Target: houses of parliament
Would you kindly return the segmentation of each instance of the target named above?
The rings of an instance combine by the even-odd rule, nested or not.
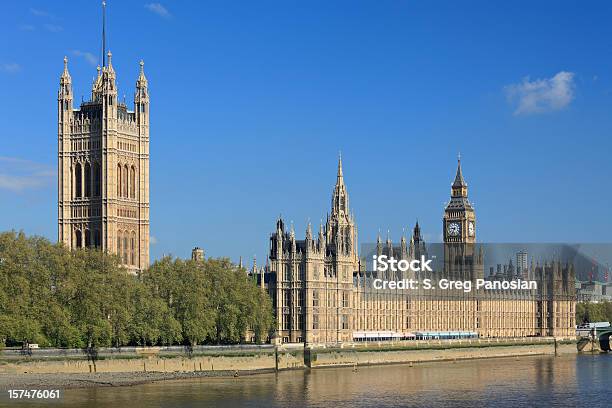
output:
[[[116,74],[112,64],[112,55],[110,51],[104,57],[92,85],[90,100],[84,101],[75,110],[71,77],[68,68],[68,60],[64,57],[64,67],[60,80],[57,102],[58,112],[58,241],[63,243],[69,248],[91,247],[117,254],[122,264],[133,273],[141,271],[149,265],[149,100],[148,83],[144,73],[144,63],[140,61],[140,71],[135,88],[133,110],[118,99]]]
[[[351,209],[340,158],[331,201],[331,211],[315,233],[309,223],[303,239],[296,239],[295,231],[279,218],[269,241],[268,267],[251,270],[251,275],[271,297],[276,318],[276,338],[282,342],[314,344],[357,341],[384,334],[393,338],[408,338],[416,333],[467,333],[482,337],[539,336],[571,336],[575,325],[575,308],[574,271],[572,266],[556,263],[533,266],[531,273],[539,283],[536,291],[495,291],[483,292],[443,291],[416,292],[373,288],[372,281],[377,278],[392,279],[427,277],[368,271],[358,253],[358,231],[355,217]],[[149,265],[149,90],[142,60],[136,82],[132,109],[118,99],[117,78],[112,62],[112,53],[102,53],[102,63],[92,84],[90,98],[75,108],[72,81],[66,57],[60,78],[57,102],[58,120],[58,241],[72,249],[90,247],[116,254],[123,266],[133,273],[144,271]],[[475,212],[468,198],[468,190],[459,161],[449,200],[442,219],[444,248],[443,277],[473,281],[483,277],[483,253],[476,243],[477,227]],[[417,222],[409,242],[404,236],[396,247],[389,239],[384,244],[379,237],[375,250],[378,255],[384,254],[406,260],[418,259],[428,252]]]
[[[440,335],[482,337],[573,336],[575,322],[575,273],[572,265],[558,262],[532,266],[530,273],[537,282],[537,290],[502,290],[465,292],[461,290],[430,290],[374,289],[372,283],[377,278],[391,280],[434,277],[421,273],[417,277],[414,273],[367,271],[365,260],[358,255],[358,236],[355,218],[351,210],[340,157],[338,164],[336,180],[331,199],[331,211],[315,236],[309,223],[303,240],[297,240],[293,226],[288,230],[282,218],[277,219],[275,231],[270,235],[269,266],[258,269],[254,267],[251,273],[261,287],[271,295],[277,324],[276,341],[288,343],[301,342],[307,344],[340,343],[378,338],[397,339],[425,336],[432,339]],[[475,212],[468,198],[468,189],[459,160],[448,203],[445,208],[442,221],[443,235],[443,267],[436,277],[473,281],[484,278],[483,252],[476,242],[477,228]],[[379,235],[374,253],[411,261],[428,253],[417,222],[409,242],[404,235],[397,247],[388,238],[384,244]]]

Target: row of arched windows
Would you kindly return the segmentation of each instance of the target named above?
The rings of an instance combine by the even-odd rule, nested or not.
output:
[[[117,236],[117,254],[121,260],[124,265],[137,265],[138,251],[137,239],[135,231],[118,231]]]
[[[127,198],[136,198],[137,175],[137,171],[134,165],[131,166],[118,164],[117,167],[117,196]]]
[[[87,197],[85,198],[98,197],[101,195],[101,171],[100,164],[96,162],[92,165],[88,162],[83,163],[85,164],[78,163],[74,166],[73,183],[73,187],[72,196],[75,198]]]
[[[92,232],[90,229],[85,229],[84,231],[77,229],[74,234],[74,247],[77,248],[89,247],[90,248],[101,248],[101,237],[100,230],[97,229]]]

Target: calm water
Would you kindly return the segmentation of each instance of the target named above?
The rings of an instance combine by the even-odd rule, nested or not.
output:
[[[581,355],[558,357],[535,357],[421,364],[412,367],[401,365],[362,367],[356,372],[349,368],[335,368],[306,371],[294,371],[234,378],[215,378],[164,382],[128,387],[66,390],[61,404],[45,404],[46,406],[136,408],[174,407],[178,408],[197,407],[285,407],[370,407],[423,406],[449,407],[453,406],[474,407],[479,406],[503,407],[576,406],[595,407],[612,406],[612,355]],[[42,406],[20,403],[11,406],[25,407]]]

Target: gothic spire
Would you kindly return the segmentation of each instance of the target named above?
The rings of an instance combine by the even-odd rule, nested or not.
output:
[[[459,153],[458,158],[458,165],[455,179],[453,183],[453,187],[456,188],[467,187],[467,184],[464,179],[462,174],[461,161],[461,157]]]
[[[335,216],[341,215],[344,217],[348,217],[349,213],[348,196],[343,177],[342,158],[339,154],[337,175],[337,179],[332,199],[332,217]]]
[[[63,79],[67,79],[69,80],[71,78],[68,70],[68,58],[65,56],[63,60],[64,64],[64,68],[61,77]]]
[[[414,240],[419,242],[422,240],[420,227],[417,219],[413,232],[413,234]]]
[[[144,62],[141,58],[139,65],[140,65],[140,69],[139,76],[137,80],[137,86],[138,88],[147,87],[148,82],[144,72]]]
[[[114,71],[112,64],[112,54],[110,50],[109,50],[106,55],[107,55],[107,65],[108,71]]]

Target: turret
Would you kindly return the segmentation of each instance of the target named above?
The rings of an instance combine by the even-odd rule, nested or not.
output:
[[[400,244],[400,258],[403,259],[407,259],[408,257],[408,251],[405,233],[405,229],[402,233]]]
[[[59,123],[69,125],[73,110],[73,98],[72,81],[68,69],[68,61],[67,57],[64,57],[64,68],[60,78],[60,86],[58,92],[58,115]],[[69,131],[69,127],[64,126],[64,131]]]
[[[60,78],[60,88],[58,94],[58,98],[64,99],[68,99],[72,100],[72,84],[71,77],[68,70],[68,61],[67,57],[64,57],[64,68]]]
[[[290,249],[292,254],[295,254],[296,252],[296,245],[295,232],[293,222],[291,222],[290,232],[289,236],[290,240],[291,249]]]
[[[314,245],[313,243],[311,222],[308,222],[307,229],[306,228],[305,251],[310,252]]]
[[[320,253],[324,253],[325,245],[325,238],[323,228],[323,224],[321,219],[318,237],[317,246]]]
[[[140,60],[140,71],[139,76],[136,83],[136,87],[134,101],[134,110],[137,119],[137,123],[141,126],[148,126],[149,110],[149,105],[148,82],[144,73],[144,61]]]
[[[389,257],[393,257],[393,247],[392,242],[390,238],[390,232],[391,231],[387,230],[387,236],[386,240],[387,254]]]
[[[58,91],[58,129],[58,188],[58,234],[59,240],[69,247],[72,247],[72,229],[65,220],[69,220],[72,213],[69,202],[72,197],[71,185],[70,180],[73,173],[70,160],[67,157],[71,150],[71,142],[70,138],[71,130],[71,123],[73,119],[73,94],[71,77],[68,70],[68,58],[64,57],[64,66],[63,71],[60,77],[60,85]]]

